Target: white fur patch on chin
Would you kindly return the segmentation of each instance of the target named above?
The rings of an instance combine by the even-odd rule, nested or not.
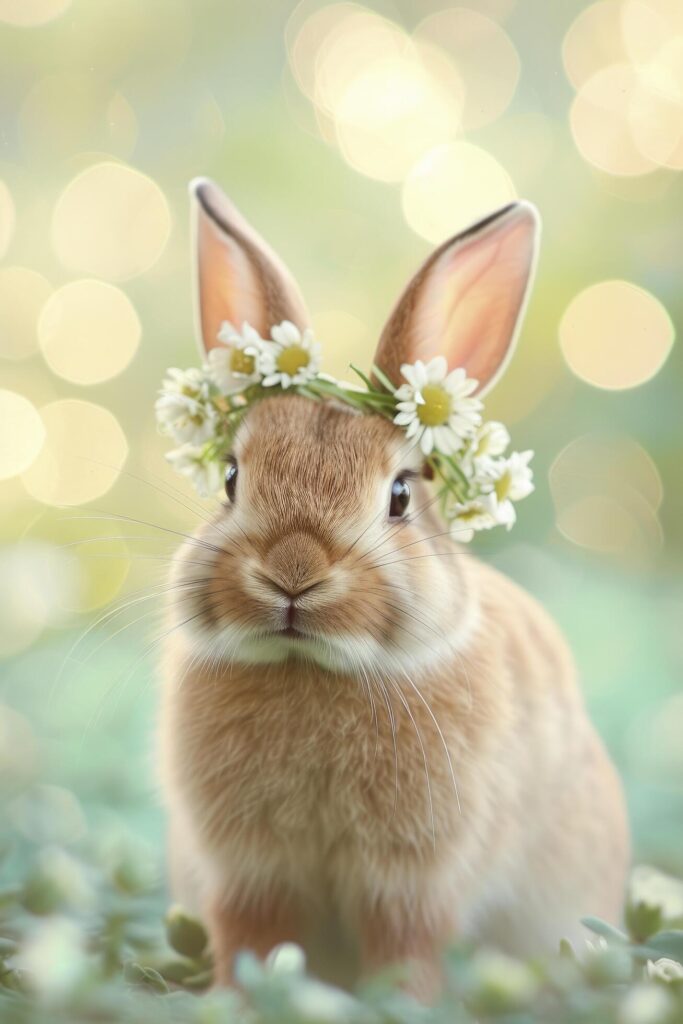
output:
[[[382,644],[370,636],[361,637],[297,638],[282,636],[258,636],[237,626],[225,626],[218,630],[210,630],[191,624],[180,627],[187,638],[188,646],[198,660],[203,657],[210,663],[236,663],[246,665],[261,665],[281,663],[294,656],[312,662],[329,671],[348,673],[365,680],[370,676],[385,678],[404,673],[420,673],[449,663],[463,646],[463,639],[470,634],[472,624],[468,622],[467,627],[442,638],[432,637],[433,643],[429,644],[410,642],[398,647],[389,642]]]
[[[180,627],[188,642],[188,648],[198,660],[203,657],[214,662],[235,663],[250,665],[258,665],[282,663],[293,656],[298,656],[333,671],[358,671],[358,661],[347,656],[347,647],[351,640],[277,636],[257,636],[236,626],[226,626],[217,630],[210,630],[189,623]]]

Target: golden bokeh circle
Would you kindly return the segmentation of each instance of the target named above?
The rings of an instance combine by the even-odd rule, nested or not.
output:
[[[320,41],[314,56],[314,102],[324,111],[334,117],[339,103],[358,76],[362,76],[376,61],[410,59],[413,54],[411,42],[406,32],[393,22],[369,10],[353,5],[350,10],[341,11],[339,18]]]
[[[75,399],[64,399],[47,404],[41,411],[46,431],[45,443],[39,456],[22,478],[25,487],[34,498],[48,505],[76,505],[91,501],[105,493],[113,486],[128,455],[128,444],[119,422],[109,410],[97,404]]]
[[[38,325],[38,334],[43,356],[54,373],[67,380],[82,385],[91,385],[110,379],[123,371],[128,365],[137,351],[141,335],[141,325],[135,309],[126,294],[115,286],[91,279],[73,281],[54,292],[43,308]]]
[[[631,62],[637,66],[643,66],[657,56],[658,52],[670,37],[672,26],[670,20],[663,11],[657,11],[654,5],[648,0],[623,0],[620,9],[620,33],[626,54]]]
[[[505,205],[516,197],[515,188],[509,175],[499,162],[487,151],[469,142],[458,141],[435,148],[416,164],[404,182],[402,194],[402,206],[407,222],[416,233],[433,243],[441,242],[497,208]]]
[[[0,180],[0,259],[4,258],[13,236],[16,222],[16,214],[13,199],[10,190],[4,181]]]
[[[290,66],[295,79],[302,92],[312,100],[314,96],[316,85],[316,61],[319,48],[332,31],[350,14],[358,13],[358,5],[351,3],[335,3],[307,12],[306,0],[302,1],[295,9],[288,21],[285,34]]]
[[[635,146],[644,157],[656,164],[676,170],[683,170],[683,35],[668,39],[649,63],[639,68],[639,87],[634,94],[628,111],[629,125]]]
[[[24,395],[0,388],[0,479],[7,479],[21,474],[29,468],[39,456],[45,440],[45,428],[40,415],[34,406]]]
[[[485,13],[464,6],[441,10],[428,16],[417,26],[415,39],[428,41],[442,49],[454,62],[463,81],[465,99],[462,117],[463,127],[467,130],[477,129],[492,122],[502,115],[511,103],[520,77],[521,64],[518,52],[504,28]]]
[[[11,266],[0,270],[0,357],[12,360],[20,360],[31,356],[38,350],[37,324],[40,313],[52,292],[52,287],[44,277],[35,271],[25,267]]]
[[[334,111],[337,141],[341,152],[352,167],[373,178],[386,181],[401,181],[421,156],[436,145],[454,137],[459,127],[463,94],[459,78],[453,68],[451,88],[442,83],[447,70],[442,63],[442,82],[422,62],[417,52],[410,52],[373,60],[352,79],[339,98]]]
[[[128,166],[111,162],[102,162],[86,168],[69,183],[56,204],[52,221],[52,242],[57,256],[67,268],[115,281],[131,278],[148,270],[160,257],[168,240],[171,224],[169,208],[164,194],[152,179]]]
[[[337,145],[347,162],[356,170],[380,181],[401,181],[420,156],[436,145],[454,138],[460,126],[464,92],[460,74],[446,53],[428,40],[413,40],[403,28],[387,18],[360,5],[340,3],[305,14],[300,4],[289,21],[286,36],[291,67],[301,91],[313,101],[320,134],[329,142]]]
[[[602,493],[628,506],[634,498],[638,507],[643,502],[654,512],[659,511],[663,498],[663,483],[656,464],[644,447],[631,436],[591,433],[575,438],[555,457],[548,474],[549,488],[556,508],[561,511],[579,498]]]
[[[622,31],[622,19],[623,5],[622,0],[599,0],[581,11],[574,20],[565,35],[562,46],[562,57],[565,71],[572,85],[578,90],[596,73],[608,66],[624,62],[628,57]]]
[[[556,523],[558,530],[569,540],[576,545],[617,557],[625,563],[641,565],[648,560],[661,548],[663,540],[662,530],[656,513],[644,503],[639,511],[610,495],[594,494],[578,498],[558,512]]]
[[[567,364],[579,378],[597,387],[613,390],[635,387],[648,381],[659,371],[669,355],[675,336],[673,324],[664,306],[648,291],[627,281],[609,280],[588,287],[575,296],[563,315],[559,329],[560,345]]]
[[[570,125],[575,144],[585,160],[600,170],[616,176],[635,176],[651,173],[658,165],[648,158],[638,147],[633,137],[630,118],[632,108],[638,101],[642,87],[637,71],[630,64],[614,64],[597,72],[583,84],[576,96],[570,110]]]
[[[28,27],[39,26],[53,20],[66,12],[73,0],[0,0],[0,20],[17,26]]]

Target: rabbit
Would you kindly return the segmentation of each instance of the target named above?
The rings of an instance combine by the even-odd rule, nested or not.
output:
[[[246,949],[263,958],[280,942],[298,942],[321,975],[348,985],[390,965],[405,965],[405,985],[419,1000],[432,1001],[442,985],[442,953],[451,943],[468,942],[526,957],[556,950],[560,939],[583,943],[582,915],[594,914],[614,923],[620,916],[629,856],[628,828],[619,778],[586,713],[569,651],[556,625],[532,597],[447,535],[418,449],[389,419],[282,391],[251,406],[237,431],[228,471],[227,500],[177,553],[171,584],[196,583],[171,597],[161,671],[160,771],[169,817],[171,884],[175,898],[200,913],[207,925],[218,985],[233,985],[236,954]],[[441,354],[488,390],[510,358],[535,265],[540,223],[533,205],[516,201],[439,246],[403,291],[380,337],[373,363],[397,383],[402,365]],[[215,345],[222,322],[249,323],[266,338],[272,326],[286,319],[303,329],[310,321],[298,288],[289,272],[214,183],[203,178],[192,183],[198,321],[204,354]],[[409,493],[407,508],[397,507],[396,492]]]

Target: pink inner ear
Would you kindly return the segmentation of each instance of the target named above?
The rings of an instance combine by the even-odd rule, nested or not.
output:
[[[266,337],[274,325],[288,318],[303,329],[310,322],[300,292],[288,270],[216,185],[207,179],[198,179],[189,186],[194,197],[195,236],[197,264],[196,301],[202,345],[206,352],[218,344],[217,334],[223,322],[228,320],[239,330],[245,321]]]
[[[404,348],[408,362],[419,358],[426,361],[441,353],[446,357],[449,368],[464,367],[470,377],[479,380],[480,392],[491,385],[511,354],[533,267],[537,226],[537,220],[533,208],[520,204],[485,226],[480,231],[453,241],[426,270],[414,292],[408,330],[409,336]]]
[[[227,235],[200,209],[197,215],[198,305],[201,333],[204,347],[207,351],[219,344],[217,336],[222,323],[229,320],[238,330],[245,320],[262,334],[267,333],[271,325],[266,323],[263,297],[256,278],[244,253],[234,239]]]

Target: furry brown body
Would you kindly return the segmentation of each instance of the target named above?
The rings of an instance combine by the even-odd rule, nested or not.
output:
[[[207,916],[219,981],[231,982],[235,952],[248,947],[263,956],[281,940],[300,941],[315,963],[328,959],[340,974],[339,942],[361,972],[400,961],[414,961],[412,988],[427,997],[438,983],[440,951],[451,939],[469,938],[525,954],[554,948],[561,937],[580,938],[582,913],[618,919],[627,865],[628,841],[620,785],[585,712],[566,645],[551,621],[531,597],[457,546],[444,530],[427,483],[419,479],[421,455],[389,421],[308,399],[286,396],[263,401],[247,414],[235,442],[239,481],[236,501],[203,526],[179,554],[163,675],[162,765],[171,822],[172,885],[178,897]],[[408,312],[399,306],[379,348],[388,372],[396,372],[390,357],[404,358],[416,299],[412,294]],[[412,513],[399,522],[386,520],[388,495],[397,472],[412,475]]]
[[[170,796],[175,890],[212,921],[221,979],[229,981],[233,952],[249,944],[261,954],[285,938],[300,942],[320,961],[331,931],[344,933],[366,968],[411,957],[427,961],[420,990],[432,984],[438,952],[449,938],[470,937],[518,952],[538,952],[580,935],[579,917],[590,912],[616,921],[621,904],[628,843],[618,782],[585,712],[565,643],[544,612],[524,591],[444,538],[424,484],[416,505],[426,509],[415,521],[388,528],[361,516],[354,529],[365,534],[345,557],[341,547],[328,558],[345,581],[332,580],[330,595],[314,590],[300,613],[302,629],[377,635],[404,665],[416,661],[404,674],[391,662],[367,666],[367,674],[327,668],[298,651],[299,642],[262,664],[214,661],[196,628],[171,640],[166,654],[163,733],[166,789]],[[283,398],[266,403],[253,414],[277,425],[266,445],[253,441],[256,466],[249,457],[249,435],[262,437],[258,422],[251,424],[240,460],[245,482],[253,478],[256,497],[276,460],[298,494],[321,479],[322,465],[293,438],[318,434],[318,459],[327,459],[332,438],[344,437],[344,469],[351,461],[378,470],[392,427],[301,399]],[[273,539],[239,520],[237,507],[197,536],[226,550],[212,553],[187,544],[177,581],[197,579],[196,558],[214,561],[206,590],[176,611],[173,625],[197,608],[210,630],[278,618],[282,609],[267,595],[250,594],[251,559],[272,568]],[[331,516],[297,510],[299,568],[310,576],[325,570]],[[338,491],[325,505],[344,512],[346,549],[355,539],[346,530],[356,487],[367,488],[368,480],[343,472],[334,476]],[[281,529],[291,496],[276,487]],[[263,507],[264,523],[276,511]]]

